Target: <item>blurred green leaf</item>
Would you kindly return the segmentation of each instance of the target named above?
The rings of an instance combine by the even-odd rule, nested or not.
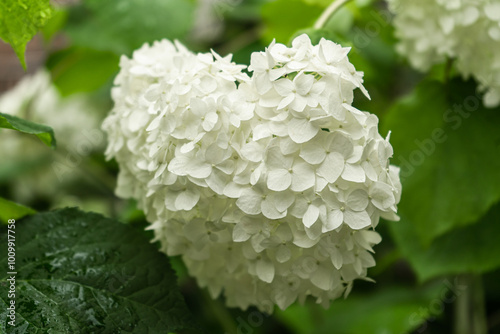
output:
[[[298,30],[312,26],[323,10],[322,6],[307,4],[300,0],[276,0],[263,6],[263,18],[266,28],[263,34],[263,38],[266,44],[270,43],[274,38],[278,42],[283,43],[287,43],[292,35]]]
[[[50,70],[53,82],[60,92],[63,97],[77,92],[90,92],[96,90],[111,80],[111,77],[118,72],[119,57],[112,52],[100,51],[72,47],[71,48],[59,51],[51,55],[47,62],[46,66]]]
[[[31,172],[40,168],[40,166],[45,165],[52,161],[49,154],[42,154],[37,156],[31,157],[19,157],[19,159],[10,159],[6,161],[2,161],[0,164],[0,182],[14,181],[16,177],[22,177],[22,174]],[[0,136],[1,139],[1,133]]]
[[[414,288],[393,286],[389,288],[384,288],[369,294],[353,294],[344,300],[335,300],[327,310],[302,306],[294,304],[285,311],[277,311],[276,315],[297,334],[328,334],[332,333],[353,334],[407,333],[418,328],[430,316],[437,317],[440,313],[431,308],[431,302],[439,297],[441,293],[446,292],[449,287],[442,282],[435,282],[424,287]]]
[[[420,281],[424,281],[434,277],[446,275],[472,272],[477,273],[484,273],[500,267],[500,244],[497,239],[500,234],[500,204],[496,204],[478,223],[456,229],[435,239],[429,247],[423,247],[415,237],[417,227],[409,216],[401,215],[401,222],[390,222],[391,229],[395,240],[403,254],[408,260],[416,272]]]
[[[0,113],[0,128],[10,129],[19,131],[24,133],[36,135],[42,142],[53,149],[56,147],[56,141],[53,129],[48,126],[35,123],[7,114]]]
[[[41,30],[43,36],[46,42],[47,41],[51,40],[53,36],[63,28],[67,21],[68,17],[68,11],[62,8],[58,8],[53,11],[52,16]]]
[[[138,48],[145,43],[165,38],[172,39],[181,39],[190,30],[193,20],[194,5],[192,1],[184,0],[84,0],[81,5],[73,8],[66,30],[74,45],[81,46],[103,51],[111,51],[118,55],[125,54],[130,55],[132,51]]]
[[[481,103],[481,97],[475,95],[475,85],[456,80],[446,86],[437,82],[424,81],[410,94],[393,105],[383,122],[382,133],[392,130],[391,140],[395,154],[392,163],[400,166],[403,185],[403,194],[399,209],[402,214],[410,219],[422,243],[426,246],[435,238],[459,226],[476,222],[492,205],[500,200],[500,133],[498,129],[500,122],[500,109],[485,109]]]
[[[48,0],[4,0],[0,2],[0,38],[11,45],[20,61],[24,69],[26,69],[25,55],[26,45],[47,22],[50,18],[53,11]]]
[[[354,22],[354,15],[352,10],[347,5],[338,9],[330,18],[327,22],[324,28],[333,32],[337,34],[341,34],[345,36],[350,32],[353,26]]]
[[[213,3],[215,13],[221,18],[226,18],[232,20],[239,21],[239,23],[251,21],[259,21],[261,18],[261,11],[263,5],[269,2],[269,0],[227,0]]]
[[[335,0],[301,0],[305,3],[309,5],[318,5],[323,7],[327,7]]]
[[[197,328],[178,288],[175,275],[166,256],[156,250],[147,238],[135,228],[93,213],[85,213],[73,208],[33,215],[16,224],[16,292],[16,303],[17,309],[16,328],[21,328],[30,333],[52,332],[57,333],[165,333]],[[7,306],[9,301],[3,293],[0,297],[0,318],[7,319]],[[0,279],[0,285],[6,286],[8,282],[5,270]],[[7,263],[7,252],[0,252],[0,263]],[[1,244],[7,245],[7,234],[2,232]],[[0,332],[6,332],[6,321],[1,321]]]
[[[25,206],[8,200],[0,197],[0,221],[6,224],[9,219],[13,219],[17,220],[25,216],[34,214],[36,211],[30,208]]]

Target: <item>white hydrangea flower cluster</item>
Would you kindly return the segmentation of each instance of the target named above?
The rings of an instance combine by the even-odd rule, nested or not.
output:
[[[442,63],[448,58],[455,59],[458,71],[465,77],[473,76],[480,83],[480,90],[485,91],[484,102],[486,106],[493,107],[500,105],[500,58],[496,55],[500,54],[500,0],[495,0],[387,0],[391,11],[395,14],[394,24],[396,29],[396,34],[400,41],[397,47],[399,52],[408,58],[414,68],[425,71],[435,64]]]
[[[167,255],[181,255],[191,275],[195,276],[200,286],[207,287],[214,298],[224,291],[228,305],[243,308],[254,305],[263,311],[272,312],[274,305],[284,309],[296,300],[303,301],[310,294],[323,305],[349,291],[354,279],[366,278],[367,268],[375,265],[372,247],[382,239],[373,229],[381,217],[397,220],[396,209],[401,191],[397,167],[389,165],[392,149],[388,141],[378,134],[378,117],[352,107],[354,89],[359,88],[367,95],[362,85],[362,72],[357,72],[347,58],[349,50],[324,39],[314,47],[306,34],[294,39],[291,48],[273,42],[264,52],[252,53],[250,69],[253,73],[251,78],[242,72],[245,68],[215,54],[192,54],[180,44],[164,40],[136,51],[131,59],[121,57],[121,68],[112,93],[116,105],[102,126],[109,135],[108,158],[115,157],[120,166],[117,195],[137,199]]]

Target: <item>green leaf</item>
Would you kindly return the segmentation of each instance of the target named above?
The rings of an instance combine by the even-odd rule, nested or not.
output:
[[[48,0],[4,0],[0,2],[0,38],[11,45],[20,61],[24,69],[26,69],[25,56],[26,45],[47,22],[50,18],[53,11]]]
[[[24,133],[33,134],[37,136],[42,142],[53,149],[56,147],[56,141],[53,129],[48,126],[35,123],[10,115],[5,114],[0,112],[0,128],[13,129]]]
[[[263,11],[262,16],[266,27],[263,33],[263,38],[266,44],[270,43],[274,38],[278,42],[283,43],[287,43],[292,35],[298,30],[311,27],[323,10],[323,7],[318,5],[307,4],[300,0],[276,0],[263,6]]]
[[[63,28],[67,21],[68,17],[68,13],[67,9],[63,8],[54,9],[53,14],[46,24],[41,30],[43,37],[46,42],[50,41],[56,34],[58,32]]]
[[[119,55],[124,54],[129,54],[146,42],[151,42],[165,38],[172,39],[182,39],[189,31],[193,21],[194,5],[192,1],[184,0],[84,0],[80,6],[76,6],[71,13],[66,30],[75,45],[81,46],[103,51],[111,51]]]
[[[301,0],[305,3],[309,5],[318,5],[326,8],[327,7],[332,3],[332,0]]]
[[[53,82],[60,92],[63,97],[77,92],[91,92],[96,90],[111,80],[111,79],[118,71],[119,56],[111,52],[103,51],[97,51],[89,49],[72,47],[67,49],[56,52],[51,55],[47,61],[47,68],[50,70]]]
[[[328,7],[333,2],[338,0],[301,0],[304,2],[308,4],[311,4],[320,5],[324,7]],[[356,0],[355,3],[356,7],[364,7],[369,5],[375,0]]]
[[[456,229],[435,239],[429,247],[423,247],[415,237],[416,227],[410,217],[402,216],[401,222],[390,222],[393,236],[401,251],[416,272],[420,281],[425,281],[434,277],[452,274],[467,273],[485,273],[500,267],[500,244],[497,239],[500,234],[500,204],[496,204],[478,223]]]
[[[363,294],[353,294],[344,300],[335,300],[326,311],[318,308],[305,307],[295,304],[290,307],[285,311],[277,311],[276,315],[297,334],[328,334],[333,333],[352,334],[407,333],[420,327],[427,318],[439,316],[442,310],[435,311],[432,307],[433,301],[438,300],[440,293],[448,291],[448,286],[443,282],[434,282],[423,287],[416,288],[393,286],[389,288],[383,288],[371,293]]]
[[[0,221],[3,223],[7,223],[11,218],[16,220],[28,215],[36,214],[36,211],[30,208],[25,206],[8,200],[0,197]]]
[[[24,328],[25,333],[161,333],[176,332],[186,329],[193,329],[199,332],[176,284],[176,277],[165,255],[157,251],[140,230],[93,213],[87,213],[71,208],[32,216],[15,223],[15,262],[16,306],[16,328]],[[7,319],[7,306],[11,301],[3,292],[0,296],[0,319]],[[0,285],[7,286],[9,276],[4,269],[0,277]],[[1,267],[7,268],[7,252],[3,250],[0,254]],[[7,246],[7,233],[2,233],[0,243]],[[0,324],[0,332],[6,332],[7,321],[3,320]]]
[[[408,96],[397,102],[389,111],[383,123],[383,134],[392,129],[391,141],[395,154],[392,163],[400,166],[403,185],[403,194],[399,209],[400,213],[410,219],[422,243],[428,245],[435,238],[459,226],[473,223],[483,216],[492,205],[500,200],[500,133],[498,129],[500,122],[500,109],[486,109],[481,105],[481,96],[476,96],[475,85],[456,80],[446,86],[437,82],[424,81]]]

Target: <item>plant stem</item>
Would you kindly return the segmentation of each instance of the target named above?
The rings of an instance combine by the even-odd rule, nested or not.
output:
[[[455,306],[454,334],[487,334],[487,323],[484,302],[484,294],[481,277],[481,275],[467,274],[461,276],[460,279],[467,287],[462,294],[458,295]]]
[[[334,13],[345,4],[351,0],[337,0],[333,2],[325,9],[325,10],[318,19],[314,25],[314,29],[319,29],[323,28]]]
[[[204,304],[209,308],[210,312],[218,321],[224,330],[225,333],[230,334],[237,333],[237,326],[236,322],[231,315],[228,309],[218,300],[213,300],[209,293],[203,289],[203,298],[205,302]]]

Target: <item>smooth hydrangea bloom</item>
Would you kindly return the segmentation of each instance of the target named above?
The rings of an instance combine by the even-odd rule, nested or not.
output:
[[[303,302],[309,294],[323,305],[349,291],[355,278],[366,279],[367,268],[375,265],[372,246],[380,242],[380,236],[373,229],[381,217],[395,220],[401,189],[397,168],[388,164],[393,151],[388,141],[378,134],[377,117],[352,107],[354,89],[359,88],[367,95],[362,85],[362,73],[357,72],[346,56],[350,50],[325,39],[313,46],[306,34],[295,38],[291,47],[273,43],[264,51],[252,54],[249,71],[253,72],[250,78],[242,72],[246,67],[231,63],[231,56],[223,58],[214,53],[193,54],[179,44],[164,40],[137,50],[131,59],[123,57],[112,94],[116,106],[102,125],[109,135],[108,158],[115,157],[120,166],[117,191],[118,196],[136,198],[167,255],[181,255],[189,271],[202,287],[207,287],[214,298],[223,292],[229,306],[246,307],[252,305],[271,313],[275,304],[284,309],[296,300]]]
[[[500,50],[500,0],[494,0],[387,0],[391,11],[395,14],[394,24],[396,29],[396,34],[400,41],[397,47],[399,52],[408,58],[412,65],[417,69],[425,71],[435,64],[444,62],[446,58],[455,59],[456,67],[464,77],[472,76],[479,82],[481,90],[485,91],[484,104],[490,107],[494,107],[500,104]]]

